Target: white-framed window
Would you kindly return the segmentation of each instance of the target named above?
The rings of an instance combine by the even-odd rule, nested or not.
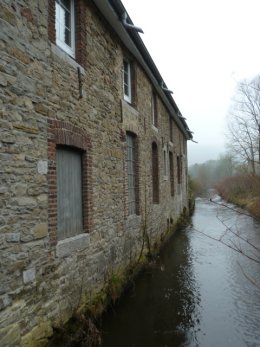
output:
[[[55,18],[56,40],[56,44],[72,57],[75,57],[75,7],[74,0],[55,0]]]
[[[132,102],[132,98],[131,81],[131,65],[129,61],[125,59],[123,61],[123,84],[124,96],[124,100],[130,103]]]
[[[156,94],[153,90],[151,97],[151,109],[152,121],[152,125],[157,128],[158,126],[158,122],[157,105],[157,101]]]
[[[173,143],[173,135],[174,137],[173,132],[173,120],[170,114],[169,116],[169,138],[171,143]]]

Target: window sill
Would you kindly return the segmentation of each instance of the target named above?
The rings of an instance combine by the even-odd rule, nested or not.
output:
[[[159,132],[159,130],[156,126],[152,124],[152,126],[151,126],[153,130],[157,133]]]
[[[86,233],[82,234],[81,234],[62,240],[58,241],[57,245],[56,246],[56,257],[61,258],[63,258],[72,255],[74,252],[81,251],[88,247],[90,242],[90,235]]]
[[[52,43],[51,46],[51,50],[52,54],[53,54],[61,59],[75,68],[75,69],[80,68],[80,72],[84,75],[85,75],[85,69],[79,64],[67,53],[58,46]]]
[[[128,130],[134,132],[137,136],[139,132],[139,112],[132,106],[134,105],[129,104],[124,100],[122,98],[121,103],[122,121],[125,126],[127,129]]]
[[[139,229],[141,225],[141,216],[136,214],[132,214],[134,215],[128,215],[125,220],[125,229],[132,234],[133,232],[133,230],[139,231]]]
[[[166,181],[168,180],[168,176],[163,176],[163,180]]]
[[[136,110],[138,109],[136,107],[135,104],[130,101],[129,101],[124,98],[122,100],[123,103]]]

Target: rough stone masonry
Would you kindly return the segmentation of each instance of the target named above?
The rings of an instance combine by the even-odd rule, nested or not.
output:
[[[189,137],[177,121],[177,110],[166,102],[166,98],[157,92],[158,86],[122,39],[130,41],[130,36],[122,26],[124,36],[120,37],[98,5],[99,1],[83,0],[75,1],[76,57],[72,58],[57,45],[55,39],[55,1],[1,0],[0,5],[0,340],[1,347],[30,346],[44,346],[53,332],[53,327],[64,324],[84,299],[100,289],[108,273],[123,268],[136,259],[140,253],[144,225],[152,244],[176,221],[187,204],[186,167],[186,141]],[[57,154],[58,148],[68,148],[80,152],[82,167],[82,231],[76,235],[60,239],[58,231],[59,221]],[[129,215],[129,168],[127,162],[127,133],[135,137],[135,199],[136,213]],[[133,68],[133,104],[124,101],[123,78],[123,60],[127,56]],[[156,110],[157,122],[153,125],[152,114]],[[158,197],[153,198],[157,188]],[[152,98],[156,98],[155,107]]]

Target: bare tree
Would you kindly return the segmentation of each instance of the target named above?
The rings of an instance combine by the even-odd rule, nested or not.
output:
[[[204,232],[193,227],[195,231],[209,238],[218,242],[227,247],[233,251],[245,257],[252,262],[260,266],[260,248],[253,240],[246,236],[234,225],[231,226],[227,225],[223,218],[217,213],[216,217],[223,226],[224,226],[224,230],[218,235],[213,236],[208,233]],[[231,207],[226,204],[222,202],[217,202],[211,199],[210,198],[210,202],[215,204],[222,208],[226,208],[231,210],[238,214],[247,216],[259,221],[259,219],[242,210],[236,209],[238,208]],[[257,283],[256,279],[247,274],[238,261],[238,264],[244,276],[256,287],[260,290],[260,283]]]
[[[260,162],[260,75],[258,75],[251,80],[244,80],[238,84],[236,95],[230,110],[228,120],[228,146],[232,154],[240,161],[247,164],[252,174],[256,175],[256,167]]]

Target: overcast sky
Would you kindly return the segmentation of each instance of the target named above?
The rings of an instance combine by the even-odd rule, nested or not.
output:
[[[260,0],[129,0],[121,0],[135,25],[142,27],[144,34],[140,34],[146,46],[166,83],[168,88],[174,91],[173,97],[191,129],[194,133],[194,140],[198,141],[198,145],[189,141],[189,164],[200,163],[210,159],[216,159],[225,149],[226,116],[235,87],[238,80],[252,77],[260,72]]]

